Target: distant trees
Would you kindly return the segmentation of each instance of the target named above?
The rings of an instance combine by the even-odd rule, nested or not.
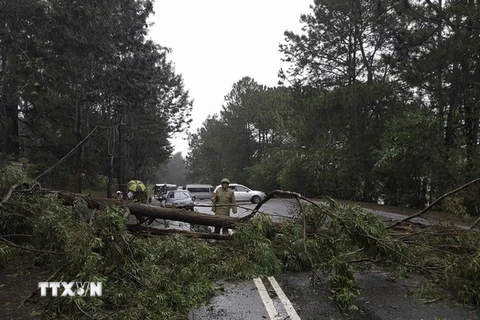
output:
[[[257,173],[258,165],[275,154],[282,147],[283,137],[280,133],[281,129],[281,122],[287,97],[283,88],[267,88],[257,83],[249,77],[245,77],[233,85],[230,93],[225,96],[225,104],[220,115],[215,115],[206,119],[203,127],[190,137],[190,145],[191,151],[187,158],[187,164],[190,171],[190,180],[204,182],[219,181],[225,176],[238,182],[251,183],[255,186],[263,186],[265,181],[260,181]]]
[[[277,88],[265,88],[247,77],[234,85],[221,114],[208,120],[192,139],[188,165],[193,175],[201,176],[203,171],[195,169],[199,163],[212,163],[221,173],[269,190],[279,187],[299,191],[309,195],[326,194],[345,199],[373,201],[382,196],[388,204],[421,207],[448,190],[480,174],[479,139],[480,83],[478,27],[480,23],[480,7],[476,1],[397,1],[319,0],[311,8],[311,12],[301,16],[303,31],[299,34],[287,31],[280,49],[290,67],[280,71],[280,79],[284,85]],[[469,204],[472,213],[477,206],[475,192],[461,201]],[[212,134],[213,128],[226,134]]]
[[[155,175],[155,183],[168,183],[175,184],[178,186],[184,186],[187,182],[187,172],[185,160],[181,152],[177,152],[165,163]]]
[[[183,130],[188,123],[192,103],[184,87],[182,77],[177,75],[167,57],[169,50],[146,39],[148,17],[152,12],[153,5],[151,0],[105,0],[100,3],[88,1],[82,3],[30,0],[0,1],[0,15],[3,22],[0,28],[0,95],[0,128],[2,135],[0,149],[1,153],[27,157],[32,164],[32,170],[39,172],[56,162],[75,146],[84,141],[72,158],[42,181],[51,186],[61,186],[81,193],[83,188],[98,185],[100,175],[106,178],[109,196],[116,181],[121,189],[130,178],[144,179],[152,175],[153,169],[169,158],[171,151],[168,139],[172,134]],[[88,141],[84,140],[95,127],[95,131]]]

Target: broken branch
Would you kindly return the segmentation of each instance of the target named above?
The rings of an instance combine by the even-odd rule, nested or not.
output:
[[[12,195],[14,190],[20,185],[18,184],[13,184],[15,185],[11,186],[9,190],[6,195],[5,195],[0,203],[0,207],[9,200]]]
[[[0,241],[4,243],[6,245],[10,247],[11,247],[24,250],[33,252],[50,254],[55,255],[64,255],[64,253],[52,251],[48,251],[42,250],[33,249],[26,247],[18,245],[2,237],[0,237]]]
[[[458,192],[475,183],[479,181],[480,181],[480,177],[469,182],[458,188],[446,193],[437,199],[425,208],[419,212],[413,215],[403,219],[387,227],[386,228],[386,229],[390,229],[404,222],[408,221],[412,219],[420,216],[429,210],[435,205],[445,198]]]

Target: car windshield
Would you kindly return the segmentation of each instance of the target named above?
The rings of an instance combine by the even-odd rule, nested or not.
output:
[[[168,197],[170,199],[183,199],[190,198],[190,195],[188,193],[184,192],[171,192]]]

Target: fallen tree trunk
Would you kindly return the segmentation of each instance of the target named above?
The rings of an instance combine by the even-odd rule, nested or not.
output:
[[[227,240],[232,240],[232,235],[226,235],[214,233],[202,233],[183,230],[173,229],[160,229],[149,227],[133,225],[128,225],[127,227],[130,232],[135,233],[141,235],[147,235],[145,236],[151,235],[155,236],[162,235],[166,235],[179,234],[185,236],[200,238],[204,239]]]
[[[228,227],[232,228],[237,224],[241,223],[240,218],[231,217],[227,216],[213,215],[173,208],[166,208],[144,204],[128,202],[123,200],[103,198],[85,195],[64,191],[54,191],[67,204],[72,204],[76,198],[80,198],[84,200],[90,208],[96,209],[100,209],[100,210],[109,205],[116,205],[128,208],[131,214],[138,218],[143,217],[157,219],[161,219],[172,220],[195,224],[202,225],[220,227]]]

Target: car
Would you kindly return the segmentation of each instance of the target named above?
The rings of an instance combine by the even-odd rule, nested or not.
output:
[[[177,190],[177,185],[173,184],[169,184],[163,183],[165,184],[156,184],[154,187],[154,196],[157,201],[161,202],[165,200],[165,197],[168,192],[169,191],[173,190]]]
[[[206,199],[210,199],[214,190],[214,188],[212,185],[196,184],[186,184],[183,189],[186,190],[190,191],[190,192],[195,198],[199,200]]]
[[[194,205],[195,197],[187,190],[175,190],[169,191],[166,195],[165,200],[162,201],[161,204],[162,207],[173,208],[181,208],[193,211],[194,209]]]
[[[266,194],[264,192],[255,190],[251,190],[251,189],[243,185],[235,183],[231,183],[230,185],[229,183],[229,188],[233,190],[235,195],[235,198],[237,202],[244,202],[248,201],[257,204],[262,200],[266,198]],[[215,189],[214,194],[221,186],[222,185],[218,185]]]

